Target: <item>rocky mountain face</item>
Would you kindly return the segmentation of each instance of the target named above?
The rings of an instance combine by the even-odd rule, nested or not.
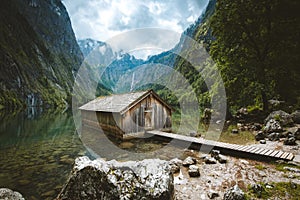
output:
[[[166,66],[173,68],[176,61],[179,57],[178,55],[184,45],[185,39],[186,37],[193,38],[198,25],[202,22],[203,16],[200,16],[195,23],[186,29],[177,45],[172,49],[159,54],[150,56],[147,60],[138,59],[126,53],[118,52],[114,52],[106,43],[90,39],[78,40],[78,44],[86,59],[93,66],[92,68],[102,75],[100,83],[107,88],[116,93],[125,92],[141,89],[149,89],[145,87],[156,87],[151,83],[151,79],[153,80],[164,79],[173,71],[169,69],[167,70],[162,66]]]
[[[0,22],[1,26],[0,33],[0,107],[4,107],[9,108],[27,106],[47,106],[64,107],[70,101],[74,78],[83,60],[83,56],[76,41],[68,14],[64,6],[60,0],[12,0],[3,2],[0,9]]]

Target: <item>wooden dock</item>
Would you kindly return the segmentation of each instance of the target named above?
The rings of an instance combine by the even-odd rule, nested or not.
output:
[[[220,150],[224,154],[241,157],[256,159],[267,161],[273,160],[277,160],[281,159],[282,160],[291,161],[295,158],[294,154],[287,152],[280,151],[254,147],[252,146],[232,144],[215,141],[203,139],[204,138],[198,138],[187,136],[176,134],[163,132],[156,130],[152,131],[147,131],[147,135],[148,134],[159,137],[163,139],[174,140],[182,142],[186,144],[191,144],[189,148],[200,150],[206,149],[210,150],[215,149]]]

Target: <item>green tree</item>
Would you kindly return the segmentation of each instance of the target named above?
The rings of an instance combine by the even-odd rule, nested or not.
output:
[[[260,103],[265,111],[267,108],[268,99],[276,97],[294,104],[299,94],[299,66],[299,47],[298,43],[299,37],[299,18],[297,14],[299,10],[299,1],[295,0],[221,0],[217,2],[216,10],[210,22],[210,26],[213,31],[212,33],[216,38],[211,47],[211,53],[221,71],[224,81],[230,105],[242,106]]]

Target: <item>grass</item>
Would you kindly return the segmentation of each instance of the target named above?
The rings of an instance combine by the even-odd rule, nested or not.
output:
[[[257,164],[259,165],[255,165],[255,168],[259,170],[263,170],[267,168],[267,167],[261,164]]]
[[[287,172],[286,168],[285,170],[284,167],[288,167],[300,169],[300,166],[293,165],[291,164],[283,163],[277,164],[279,163],[275,163],[275,166],[276,170],[280,171]]]
[[[207,132],[208,125],[203,124],[195,121],[196,118],[194,117],[195,113],[193,113],[193,117],[192,115],[182,115],[179,111],[175,111],[172,115],[172,132],[179,134],[188,135],[188,134],[191,130],[195,130],[207,139],[217,140],[223,142],[237,144],[245,145],[248,144],[255,144],[255,138],[254,134],[250,131],[241,131],[237,134],[232,134],[231,131],[233,129],[237,129],[237,127],[232,125],[229,126],[226,131],[223,131],[220,136],[218,131],[212,132],[205,136]],[[182,117],[183,119],[180,118]]]
[[[260,197],[251,189],[251,186],[248,186],[248,191],[246,194],[246,199],[261,198],[259,199],[273,199],[276,197],[281,199],[298,200],[300,195],[300,188],[299,190],[300,185],[299,184],[295,184],[294,186],[289,182],[279,182],[277,183],[271,183],[271,185],[275,186],[272,188],[266,188],[265,184],[261,183],[263,190]]]
[[[255,142],[255,137],[253,133],[249,131],[241,131],[237,134],[232,134],[231,131],[234,127],[232,126],[230,126],[227,130],[222,132],[220,137],[219,141],[228,143],[239,144],[245,145],[246,144],[254,144]]]

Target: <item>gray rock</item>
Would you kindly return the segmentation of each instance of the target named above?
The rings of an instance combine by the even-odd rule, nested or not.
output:
[[[256,141],[262,140],[265,139],[266,135],[263,131],[259,131],[255,136]]]
[[[296,183],[292,181],[291,180],[290,185],[292,189],[297,189],[297,183]]]
[[[277,110],[279,111],[275,111],[269,114],[269,115],[265,120],[265,122],[267,122],[271,120],[271,119],[279,121],[282,126],[290,125],[294,123],[294,122],[291,115],[281,110]]]
[[[211,152],[211,156],[215,158],[220,154],[220,151],[218,150],[212,150]]]
[[[297,110],[291,114],[292,120],[293,118],[294,123],[296,123],[300,124],[300,110]]]
[[[196,159],[190,156],[188,157],[183,161],[182,165],[186,167],[190,165],[196,164]]]
[[[260,184],[253,184],[255,185],[251,185],[253,186],[251,187],[253,191],[257,196],[259,198],[260,198],[264,189],[263,188]]]
[[[238,129],[233,129],[232,128],[231,133],[236,134],[237,134],[239,133]]]
[[[282,132],[283,130],[279,122],[273,119],[271,119],[268,121],[267,122],[263,130],[265,130],[263,131],[269,133],[276,132]]]
[[[278,141],[280,139],[281,135],[280,133],[274,132],[272,134],[271,132],[268,136],[268,139],[272,141]]]
[[[290,138],[286,138],[284,141],[284,144],[287,145],[296,145],[296,141],[295,137],[288,137]]]
[[[290,132],[293,133],[293,134],[296,139],[296,140],[300,140],[300,128],[298,127],[292,127],[294,128],[290,129]]]
[[[244,192],[237,186],[239,185],[235,185],[235,186],[226,191],[224,195],[223,200],[245,200],[246,198]]]
[[[286,166],[282,168],[285,170],[290,171],[296,173],[300,173],[300,169]]]
[[[260,142],[259,140],[260,144],[266,144],[266,140],[260,140]]]
[[[3,200],[25,200],[21,194],[20,193],[7,188],[0,188],[0,199]]]
[[[177,158],[175,158],[171,160],[170,159],[169,163],[172,173],[176,173],[180,171],[180,167],[182,166],[183,161]]]
[[[199,177],[200,175],[199,167],[195,165],[190,165],[189,168],[188,172],[190,177]]]
[[[192,137],[200,137],[202,135],[196,132],[197,131],[192,131],[188,134]]]
[[[217,160],[215,158],[211,157],[205,157],[204,160],[205,163],[208,164],[216,164],[217,162]]]
[[[121,163],[114,160],[110,161],[106,161],[99,159],[93,161],[86,157],[80,157],[76,159],[71,176],[58,196],[56,200],[66,200],[81,199],[92,200],[96,199],[107,200],[121,199],[125,200],[130,199],[147,199],[170,200],[174,198],[174,191],[173,176],[170,169],[169,162],[156,159],[151,159],[135,162],[137,161],[132,161]]]
[[[212,190],[210,190],[207,194],[207,195],[209,199],[213,199],[219,197],[219,195],[216,191]]]
[[[219,154],[216,158],[217,161],[218,159],[219,163],[223,164],[228,162],[226,161],[228,160],[226,156]]]
[[[262,125],[258,123],[254,123],[251,127],[250,129],[254,131],[258,131],[262,129]]]

